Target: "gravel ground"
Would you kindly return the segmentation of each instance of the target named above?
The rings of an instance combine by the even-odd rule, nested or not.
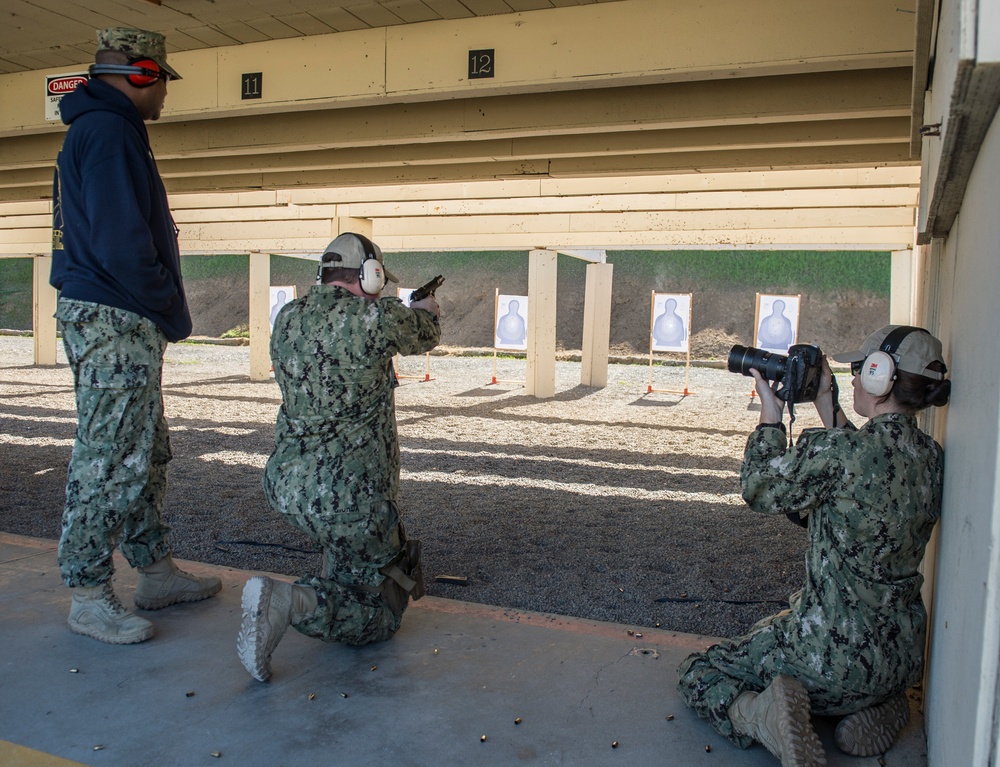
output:
[[[480,603],[715,636],[735,635],[780,607],[803,580],[804,531],[786,520],[749,513],[739,495],[738,472],[746,436],[756,425],[759,411],[747,378],[709,367],[654,367],[653,387],[676,391],[647,393],[649,364],[612,364],[606,389],[580,386],[580,363],[557,362],[556,398],[541,401],[524,394],[525,361],[498,359],[495,386],[493,355],[483,356],[431,356],[428,382],[423,357],[402,359],[397,407],[403,463],[401,501],[408,533],[424,542],[424,568],[429,594]],[[273,445],[273,422],[281,397],[274,382],[250,382],[248,348],[181,343],[168,348],[164,373],[165,397],[174,453],[165,512],[176,557],[235,567],[297,575],[318,570],[319,559],[310,542],[269,509],[260,486],[261,471]],[[0,530],[54,540],[59,535],[66,467],[76,427],[71,378],[60,348],[57,368],[33,367],[31,338],[1,336],[0,349]],[[810,406],[802,408],[794,431],[818,423]],[[467,586],[436,579],[459,575]]]

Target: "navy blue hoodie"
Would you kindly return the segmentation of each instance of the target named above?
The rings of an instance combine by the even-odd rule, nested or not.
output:
[[[53,258],[50,283],[61,292],[61,297],[84,300],[127,310],[151,319],[172,342],[189,336],[192,324],[182,282],[177,233],[140,113],[125,94],[98,79],[92,79],[60,100],[61,120],[70,126],[56,164],[53,194]]]

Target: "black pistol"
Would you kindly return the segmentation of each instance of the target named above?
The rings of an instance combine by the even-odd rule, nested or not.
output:
[[[412,291],[409,297],[409,302],[412,303],[423,299],[434,294],[444,281],[443,275],[438,275],[425,284]]]

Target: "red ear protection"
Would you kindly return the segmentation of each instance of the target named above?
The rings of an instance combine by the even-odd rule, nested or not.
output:
[[[159,79],[169,77],[160,68],[156,62],[150,59],[138,59],[129,61],[131,66],[135,67],[141,71],[127,76],[127,80],[135,87],[139,88],[143,88],[151,86]]]
[[[170,75],[162,70],[158,64],[152,59],[141,58],[128,61],[128,65],[112,64],[94,64],[88,69],[91,76],[106,74],[123,74],[132,86],[138,88],[147,88],[161,79],[166,81],[170,79]]]

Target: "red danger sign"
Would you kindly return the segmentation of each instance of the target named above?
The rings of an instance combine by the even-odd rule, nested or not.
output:
[[[47,78],[47,90],[49,95],[57,96],[61,96],[71,92],[80,84],[86,82],[87,78],[81,75],[68,75],[59,77]]]

